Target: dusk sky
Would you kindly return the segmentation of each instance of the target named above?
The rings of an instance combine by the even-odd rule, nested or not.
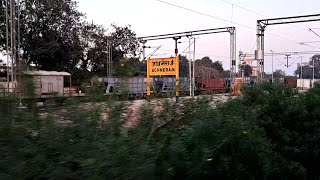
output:
[[[204,29],[225,27],[230,26],[235,26],[237,31],[237,56],[240,49],[245,53],[253,53],[256,48],[256,20],[261,19],[294,16],[300,15],[315,14],[319,13],[320,4],[320,0],[308,0],[304,1],[298,0],[271,0],[267,1],[247,0],[172,0],[163,0],[162,2],[155,0],[137,0],[133,1],[127,0],[108,1],[102,0],[79,0],[79,9],[86,14],[89,20],[107,27],[112,23],[122,26],[130,24],[133,30],[139,36],[144,36]],[[309,51],[320,51],[320,43],[308,44],[315,47],[303,46],[298,42],[304,42],[320,40],[318,36],[309,31],[309,28],[320,34],[320,22],[313,22],[311,23],[302,23],[287,25],[268,26],[266,30],[265,47],[266,53],[272,50],[276,52]],[[204,56],[208,56],[212,59],[222,61],[225,69],[229,69],[230,64],[229,55],[229,33],[219,33],[210,35],[198,36],[196,47],[196,57],[200,58]],[[151,41],[146,44],[149,46],[156,47],[162,45],[161,49],[155,54],[155,57],[169,56],[174,55],[174,41],[170,39],[158,41]],[[292,74],[300,60],[300,55],[292,56],[289,64],[293,64],[287,69],[284,65],[285,61],[284,56],[278,56],[274,58],[274,69],[280,69],[285,70],[288,74]],[[184,37],[179,45],[179,53],[188,48],[188,39]],[[271,57],[266,57],[266,72],[271,72]],[[164,3],[166,2],[205,14],[206,16]],[[303,61],[308,61],[311,55],[303,55]],[[147,49],[146,55],[154,50],[155,49]]]
[[[245,53],[253,53],[256,48],[256,20],[261,19],[283,17],[313,14],[319,14],[320,6],[320,0],[280,0],[259,1],[255,0],[151,0],[118,0],[114,1],[98,0],[78,0],[79,4],[79,10],[86,14],[88,21],[103,25],[107,30],[112,22],[120,26],[131,25],[131,29],[136,33],[138,37],[143,36],[163,34],[224,27],[235,26],[237,35],[237,64],[239,49]],[[265,52],[268,53],[271,49],[275,52],[320,51],[320,43],[316,43],[308,44],[314,47],[299,44],[299,43],[320,40],[320,37],[309,31],[309,28],[313,29],[316,33],[320,34],[320,22],[313,22],[309,23],[302,23],[287,25],[282,25],[268,26],[266,30],[265,45]],[[222,61],[225,69],[230,69],[229,49],[230,45],[230,37],[229,33],[218,33],[209,35],[197,36],[196,49],[196,59],[208,56],[215,61],[217,60]],[[145,45],[153,47],[150,49],[146,49],[146,56],[157,47],[161,45],[160,50],[155,53],[154,57],[166,57],[174,55],[174,42],[171,38],[166,40],[150,41]],[[292,74],[300,60],[300,55],[293,55],[290,61],[291,66],[287,69],[284,65],[286,61],[284,56],[278,56],[274,57],[274,69],[280,69],[285,70],[288,74]],[[188,47],[188,39],[184,37],[179,45],[180,53]],[[266,72],[271,72],[271,57],[265,57]],[[312,55],[303,55],[303,61],[308,61]],[[188,55],[187,49],[183,55]],[[195,13],[189,10],[200,12]],[[172,3],[170,5],[165,2]]]

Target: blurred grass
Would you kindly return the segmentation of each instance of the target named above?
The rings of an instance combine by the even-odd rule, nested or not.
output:
[[[245,88],[243,97],[223,103],[218,103],[215,109],[211,104],[212,98],[200,98],[196,100],[185,100],[181,106],[168,102],[161,103],[162,109],[156,116],[154,109],[157,105],[145,103],[139,111],[141,116],[138,125],[125,130],[123,126],[125,122],[123,117],[126,107],[125,103],[116,101],[111,99],[105,100],[95,94],[85,101],[104,103],[109,107],[108,121],[102,123],[100,117],[104,109],[96,103],[90,103],[93,107],[89,109],[78,108],[84,103],[73,98],[67,100],[62,108],[65,112],[60,114],[63,118],[72,121],[68,124],[62,124],[52,115],[62,109],[58,107],[48,107],[41,111],[32,105],[25,109],[16,109],[16,99],[12,97],[0,99],[0,179],[194,179],[198,178],[205,179],[300,179],[319,178],[319,168],[317,164],[320,157],[318,143],[320,138],[319,123],[320,87],[317,86],[304,94],[299,94],[294,90],[286,87],[266,83],[253,87]]]

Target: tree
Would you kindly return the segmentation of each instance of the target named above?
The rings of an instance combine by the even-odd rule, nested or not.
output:
[[[109,47],[111,44],[110,38],[107,36],[104,28],[100,26],[92,24],[87,23],[85,27],[82,30],[83,43],[85,48],[84,49],[84,56],[83,60],[81,64],[82,69],[90,69],[92,75],[103,76],[107,75],[107,66],[108,60],[107,62]]]
[[[213,62],[209,57],[206,56],[204,57],[200,60],[196,60],[195,64],[197,65],[195,66],[200,66],[212,68],[219,71],[220,72],[222,72],[224,70],[222,65],[221,62],[217,61]]]
[[[295,72],[295,76],[296,75],[300,78],[309,79],[313,77],[313,68],[309,65],[302,65],[302,68],[300,64]],[[301,67],[302,69],[302,77],[301,74]],[[314,70],[316,71],[316,69]],[[316,72],[314,73],[316,74]]]
[[[118,63],[119,65],[114,67],[113,69],[116,73],[116,76],[127,77],[139,76],[140,75],[146,76],[146,61],[140,61],[139,58],[131,58],[123,57]]]
[[[216,78],[220,76],[219,71],[215,69],[201,66],[197,67],[196,66],[195,73],[195,78],[198,79],[207,79]]]
[[[5,0],[0,0],[0,13],[1,11],[0,16],[0,51],[4,51],[4,50],[6,46],[6,21],[5,6],[6,6],[5,4]]]
[[[1,79],[7,76],[7,70],[6,72],[7,67],[5,63],[2,62],[4,61],[0,59],[0,82],[1,80]]]
[[[27,62],[28,64],[33,63],[40,69],[45,70],[72,71],[83,57],[83,47],[80,40],[79,34],[83,24],[82,18],[84,18],[83,14],[77,10],[77,3],[71,0],[60,0],[54,1],[44,0],[26,0],[21,7],[21,46],[23,50],[23,57]]]
[[[318,142],[320,138],[319,132],[320,120],[319,121],[320,113],[319,109],[320,103],[320,86],[318,85],[306,92],[301,94],[294,89],[280,85],[273,85],[269,83],[265,83],[256,87],[246,88],[243,98],[245,104],[246,104],[253,108],[252,122],[256,124],[258,127],[262,128],[272,144],[272,150],[282,157],[281,159],[285,159],[288,163],[284,164],[288,168],[297,171],[299,174],[299,168],[301,172],[305,171],[307,175],[307,179],[319,179],[320,175],[320,168],[318,165],[320,158],[319,150],[320,146]],[[288,174],[284,174],[284,176],[288,176]]]
[[[179,58],[179,66],[180,76],[183,77],[189,77],[189,61],[186,56],[184,56],[180,55]]]
[[[230,78],[230,70],[224,70],[221,74],[220,72],[221,76],[221,77],[226,78]]]
[[[43,70],[66,71],[71,73],[73,78],[73,82],[77,85],[84,80],[89,79],[92,75],[105,76],[107,73],[107,57],[108,45],[112,46],[112,62],[114,75],[120,74],[119,70],[121,66],[120,60],[128,58],[131,59],[137,58],[138,41],[134,32],[127,26],[121,27],[114,24],[111,25],[111,30],[108,34],[103,27],[95,24],[86,22],[85,16],[77,10],[77,3],[73,0],[59,0],[55,1],[47,0],[26,0],[21,2],[21,47],[23,54],[22,56],[27,64],[35,64],[37,69]],[[2,12],[0,15],[0,50],[6,49],[5,26],[5,16]],[[0,11],[4,12],[5,5],[4,0],[0,0]],[[134,60],[133,63],[138,63],[135,65],[140,71],[144,64]],[[142,73],[133,73],[137,75]]]
[[[138,58],[129,58],[128,65],[129,63],[129,66],[133,67],[135,72],[134,75],[135,76],[140,76],[138,75],[146,76],[147,68],[147,64],[146,60],[140,61],[140,59]]]
[[[220,73],[224,70],[223,67],[222,63],[218,61],[215,61],[214,63],[213,61],[212,68],[218,70]]]
[[[111,26],[113,30],[109,37],[110,40],[112,45],[112,58],[115,69],[120,68],[121,68],[121,64],[120,60],[124,58],[137,58],[137,51],[139,47],[139,42],[134,31],[132,31],[130,25],[122,27],[112,24]],[[116,75],[121,72],[117,71],[113,73]]]
[[[132,66],[134,66],[138,72],[131,72],[128,74],[135,75],[143,74],[143,72],[147,70],[142,70],[143,65],[139,60],[136,53],[138,46],[138,41],[134,32],[130,28],[130,26],[120,27],[113,24],[111,26],[112,28],[110,33],[108,35],[103,27],[96,25],[87,23],[87,25],[82,30],[82,37],[84,37],[85,50],[84,53],[85,55],[81,65],[82,68],[90,68],[92,75],[104,76],[107,75],[107,60],[108,56],[109,46],[111,47],[112,55],[112,71],[114,76],[124,75],[125,68],[128,67],[128,71],[134,70],[130,67],[129,69],[128,63]]]
[[[310,60],[307,65],[302,65],[302,78],[313,78],[313,61],[314,63],[314,76],[317,80],[318,79],[320,78],[320,54],[316,54],[310,58]],[[299,75],[300,78],[301,74],[301,66],[298,66],[295,72],[295,75]]]
[[[119,55],[116,53],[119,53],[120,57],[123,57],[123,55],[136,56],[137,54],[137,50],[139,46],[139,42],[134,31],[131,30],[131,26],[129,25],[122,27],[112,24],[111,26],[113,30],[113,31],[110,36],[111,41],[114,48],[115,53],[114,51],[115,56],[113,57],[118,57],[115,55]]]
[[[196,68],[195,66],[196,76],[199,78],[209,78],[224,77],[225,73],[222,65],[221,62],[217,61],[213,62],[208,56],[204,57],[200,60],[199,59],[195,61]]]
[[[277,70],[276,69],[274,73],[273,71],[274,78],[281,78],[286,76],[285,71],[284,71],[280,69]]]
[[[45,70],[66,71],[71,73],[73,78],[86,74],[87,69],[79,67],[79,63],[84,61],[84,53],[85,44],[83,31],[89,26],[85,21],[85,16],[77,10],[77,3],[72,0],[58,0],[54,1],[48,0],[26,0],[21,2],[20,28],[21,32],[21,40],[22,64],[25,61],[27,65],[34,64],[36,65],[36,69]],[[5,38],[5,18],[4,13],[1,13],[0,16],[0,50],[6,49]],[[4,0],[0,0],[0,8],[1,12],[5,12],[4,9],[5,7]],[[78,80],[72,81],[77,83]]]
[[[246,77],[250,77],[252,74],[252,67],[249,65],[244,65],[243,69],[244,71],[244,76]]]

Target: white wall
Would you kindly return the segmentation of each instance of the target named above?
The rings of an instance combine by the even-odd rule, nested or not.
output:
[[[297,79],[297,88],[304,89],[310,89],[311,88],[311,84],[312,80],[310,79]]]
[[[59,93],[57,94],[61,96],[63,95],[64,81],[64,77],[62,76],[34,76],[34,78],[36,89],[36,93],[37,95],[53,93]]]

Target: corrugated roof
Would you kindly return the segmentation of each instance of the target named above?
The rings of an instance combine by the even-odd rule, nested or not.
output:
[[[23,73],[27,75],[31,75],[46,76],[71,76],[71,74],[67,72],[50,71],[49,71],[26,71]]]

